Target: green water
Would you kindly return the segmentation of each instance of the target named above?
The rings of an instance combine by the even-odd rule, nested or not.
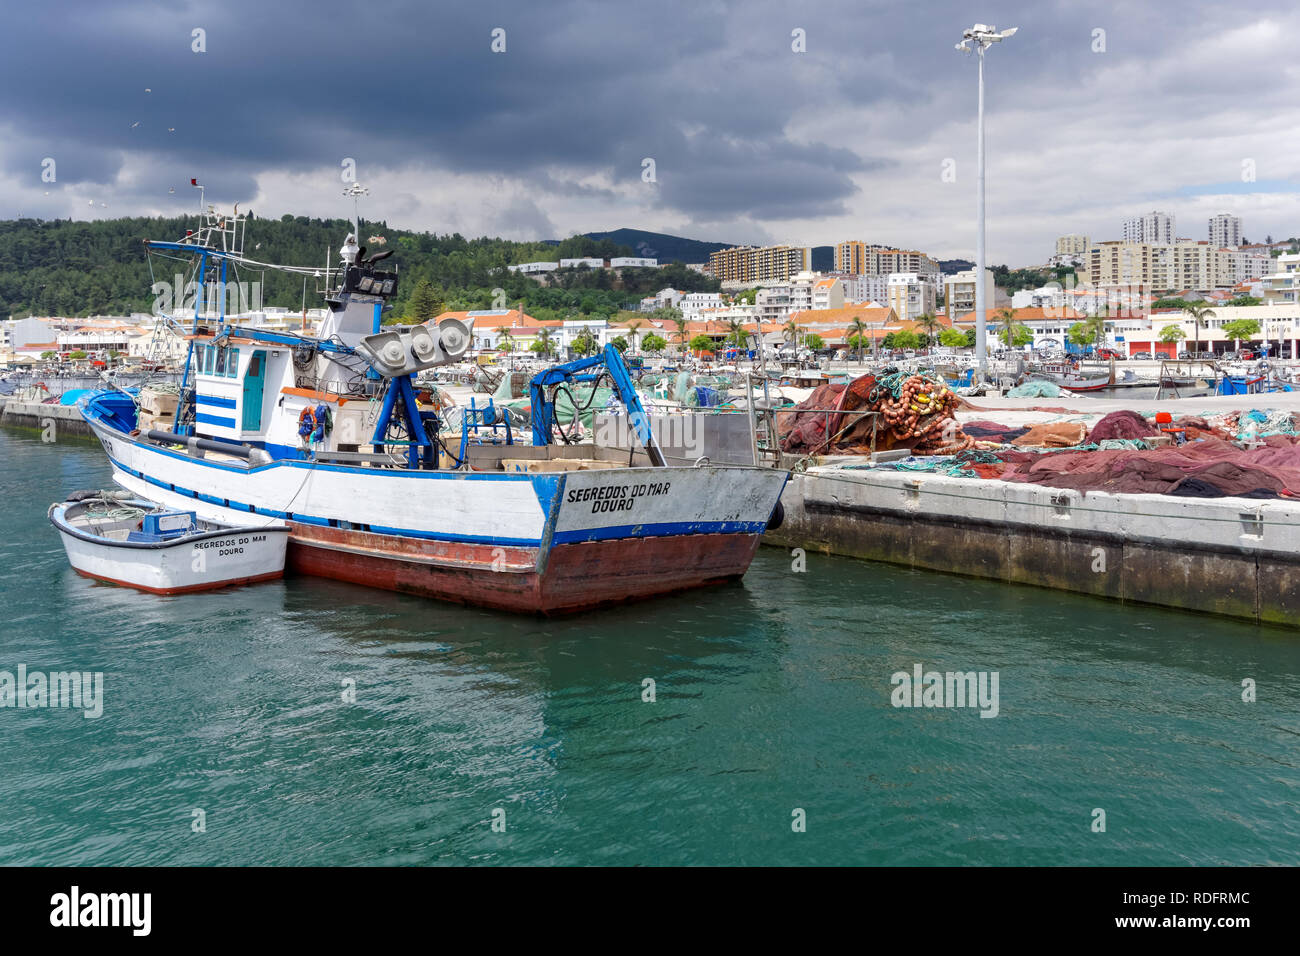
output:
[[[108,486],[109,470],[97,444],[42,444],[35,435],[0,430],[0,480],[8,491],[0,543],[0,669],[104,671],[104,716],[90,720],[71,710],[0,709],[4,775],[0,815],[0,864],[728,864],[1300,864],[1300,634],[815,555],[800,575],[785,552],[764,548],[743,583],[559,622],[513,617],[306,578],[216,594],[162,598],[86,581],[71,573],[44,510],[73,489]],[[972,709],[895,709],[889,675],[920,662],[928,669],[998,671],[1001,713],[990,720]],[[1240,700],[1244,678],[1258,682],[1258,703]],[[1091,832],[1094,807],[1106,810],[1106,832]],[[644,679],[656,681],[656,702],[642,702]],[[193,810],[205,811],[206,833],[192,831]],[[355,681],[356,703],[341,700],[344,680]],[[792,831],[795,808],[806,812],[806,832]],[[491,829],[496,808],[505,810],[505,833]]]

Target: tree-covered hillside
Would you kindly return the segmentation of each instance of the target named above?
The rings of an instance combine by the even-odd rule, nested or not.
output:
[[[576,314],[611,315],[626,304],[669,285],[689,291],[715,291],[717,283],[679,264],[657,269],[623,270],[621,276],[606,270],[569,269],[552,275],[550,287],[506,269],[507,264],[575,257],[632,256],[634,251],[613,241],[576,236],[556,244],[409,232],[390,228],[383,222],[363,222],[361,242],[372,252],[391,248],[395,253],[384,265],[397,268],[401,276],[393,315],[406,315],[413,290],[422,285],[447,309],[490,308],[504,300],[511,308],[522,301],[529,312],[544,318]],[[121,314],[150,311],[155,298],[150,289],[153,280],[170,281],[176,272],[189,273],[188,263],[154,254],[152,279],[144,239],[178,240],[197,225],[192,218],[130,218],[87,221],[26,219],[0,222],[0,316]],[[350,226],[347,221],[286,216],[275,220],[251,218],[247,226],[245,256],[262,261],[297,266],[324,266],[327,248],[333,262]],[[229,281],[262,282],[264,305],[298,308],[303,298],[303,278],[274,271],[254,272],[243,269]],[[308,308],[321,305],[310,278],[307,287]],[[377,235],[387,240],[383,245],[368,241]]]

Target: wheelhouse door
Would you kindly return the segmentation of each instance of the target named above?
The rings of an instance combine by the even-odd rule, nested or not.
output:
[[[264,350],[256,350],[252,353],[243,383],[242,414],[242,430],[246,432],[257,432],[262,430],[262,413],[265,378],[266,354]]]

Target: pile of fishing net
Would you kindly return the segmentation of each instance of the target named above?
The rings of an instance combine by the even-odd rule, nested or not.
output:
[[[1159,435],[1158,429],[1138,413],[1126,409],[1107,414],[1094,425],[1088,436],[1088,441],[1097,443],[1110,439],[1139,439]]]
[[[955,416],[960,400],[942,379],[921,373],[910,374],[887,369],[876,381],[868,393],[868,407],[880,413],[887,429],[886,435],[894,440],[885,447],[908,447],[918,454],[944,455],[957,453],[971,448],[976,440],[964,433]],[[848,386],[850,395],[863,378]],[[877,447],[881,447],[878,436]]]
[[[782,451],[794,454],[865,454],[875,450],[909,449],[920,455],[951,455],[974,447],[975,439],[965,434],[954,414],[961,401],[939,376],[901,371],[891,367],[878,375],[863,375],[847,385],[823,384],[790,412],[779,416],[779,430]]]
[[[997,456],[1007,467],[1000,476],[1003,480],[1033,483],[1056,488],[1117,493],[1148,493],[1195,497],[1289,497],[1300,490],[1300,448],[1281,435],[1264,438],[1259,448],[1244,448],[1219,438],[1208,438],[1183,445],[1141,450],[1064,451],[1046,454],[1014,451],[999,452]]]
[[[1265,410],[1254,409],[1244,412],[1235,412],[1212,416],[1206,420],[1206,425],[1216,433],[1241,441],[1252,441],[1273,436],[1300,437],[1294,415],[1290,411],[1271,409]]]
[[[1005,393],[1005,397],[1022,398],[1050,398],[1059,397],[1064,394],[1063,390],[1053,382],[1041,380],[1031,380],[1016,386]]]
[[[951,457],[918,456],[873,467],[910,472],[927,472],[954,477],[990,479],[1037,484],[1043,487],[1128,494],[1158,494],[1182,497],[1290,498],[1300,496],[1300,448],[1284,436],[1269,436],[1256,448],[1245,449],[1223,439],[1210,438],[1185,445],[1149,448],[1113,446],[1136,440],[1111,439],[1102,447],[1090,445],[1075,449],[1038,451],[1011,449],[993,451],[972,449]]]

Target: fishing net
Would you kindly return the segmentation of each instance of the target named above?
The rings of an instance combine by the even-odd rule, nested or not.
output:
[[[782,416],[781,447],[788,453],[810,453],[850,454],[906,448],[925,455],[949,455],[972,448],[976,440],[964,433],[954,414],[960,400],[939,376],[900,371],[891,366],[878,376],[864,375],[843,386],[836,384],[821,385],[790,414]]]
[[[1032,380],[1016,386],[1005,393],[1006,397],[1021,398],[1048,398],[1059,397],[1064,394],[1063,390],[1053,382]]]

